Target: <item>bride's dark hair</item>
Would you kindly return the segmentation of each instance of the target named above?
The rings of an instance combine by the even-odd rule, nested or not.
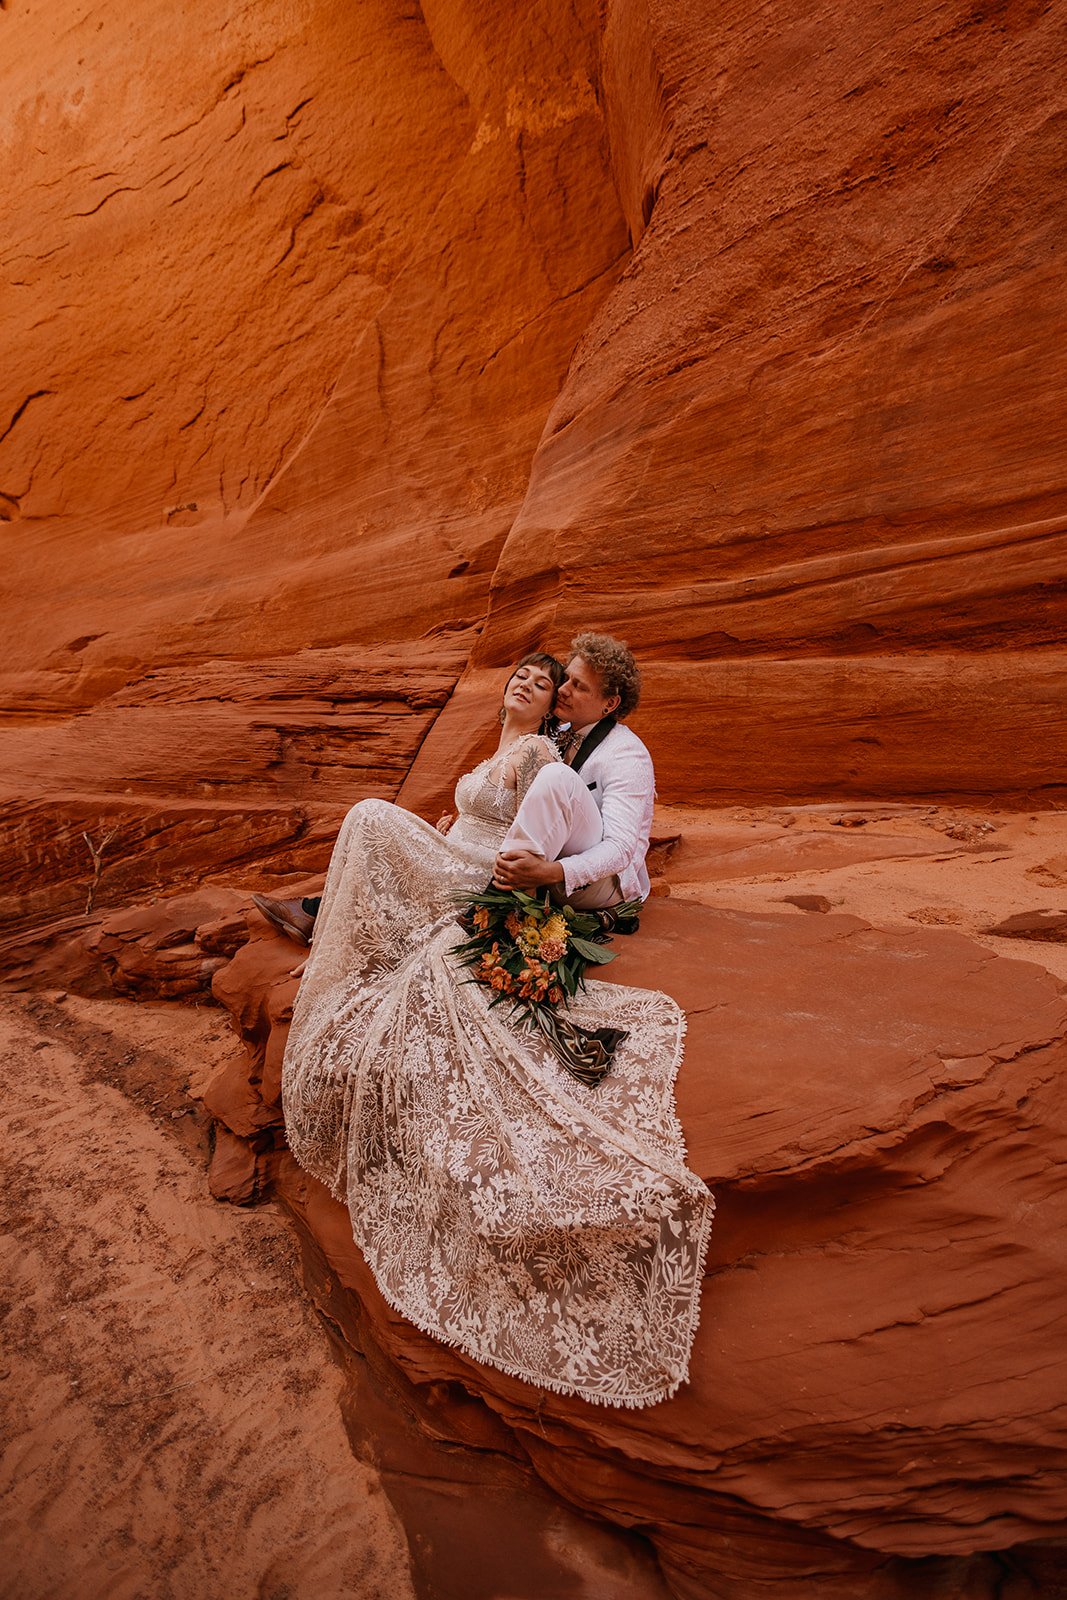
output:
[[[566,674],[566,668],[564,664],[552,655],[540,652],[535,652],[526,655],[512,667],[509,679],[523,666],[535,666],[541,668],[552,680],[556,688],[559,688]]]
[[[533,652],[526,655],[514,664],[509,674],[508,685],[519,669],[525,666],[534,666],[545,672],[551,678],[557,692],[566,675],[566,667],[562,662],[550,654],[542,652]],[[543,720],[540,731],[552,739],[559,728],[558,721],[552,709]]]

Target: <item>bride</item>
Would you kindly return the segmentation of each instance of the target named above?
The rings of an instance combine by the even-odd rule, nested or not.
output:
[[[594,1089],[568,1076],[539,1035],[525,1029],[457,964],[457,899],[485,887],[504,836],[538,770],[561,757],[545,733],[564,668],[551,655],[533,654],[518,662],[504,687],[498,750],[457,783],[455,820],[446,834],[388,801],[364,800],[350,810],[335,845],[283,1063],[283,1093],[287,1138],[296,1160],[349,1206],[353,1232],[385,1299],[419,1328],[477,1360],[543,1388],[607,1404],[643,1407],[670,1396],[687,1375],[714,1204],[704,1183],[687,1169],[672,1094],[685,1029],[682,1011],[666,995],[592,980],[567,1013],[578,1024],[626,1029],[612,1072]]]

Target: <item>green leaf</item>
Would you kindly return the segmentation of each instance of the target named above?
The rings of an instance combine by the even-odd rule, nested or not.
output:
[[[607,951],[601,946],[593,944],[586,940],[572,935],[571,947],[589,963],[599,965],[609,963],[615,959],[615,953]]]

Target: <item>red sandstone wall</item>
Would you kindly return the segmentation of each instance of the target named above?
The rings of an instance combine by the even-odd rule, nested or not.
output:
[[[394,793],[431,808],[473,747],[505,661],[534,640],[562,647],[575,625],[595,623],[626,634],[648,664],[649,703],[638,724],[656,750],[664,798],[918,794],[1037,796],[1063,783],[1064,593],[1064,4],[845,5],[774,13],[650,0],[511,8],[459,0],[424,5],[265,0],[236,14],[219,0],[196,8],[17,0],[0,14],[4,236],[0,248],[0,517],[7,599],[0,676],[0,768],[13,811],[10,889],[48,889],[53,831],[98,817],[132,853],[153,808],[168,827],[225,814],[231,831],[177,853],[165,873],[260,860],[285,868],[317,862],[342,804],[362,792]]]
[[[480,621],[494,560],[525,491],[531,455],[578,338],[615,274],[627,239],[608,173],[605,130],[592,87],[597,48],[591,15],[545,0],[516,35],[505,7],[312,1],[298,8],[268,0],[239,12],[218,0],[178,16],[165,5],[84,7],[65,0],[44,10],[17,5],[4,19],[5,217],[0,484],[13,535],[7,542],[8,576],[22,597],[46,591],[51,606],[18,618],[3,666],[14,673],[7,700],[87,704],[161,659],[265,656],[309,646],[417,637],[428,625]]]
[[[534,637],[562,640],[583,623],[623,632],[648,661],[662,792],[670,798],[787,793],[1032,793],[1063,783],[1067,549],[1064,240],[1067,235],[1067,91],[1062,73],[1067,15],[1064,5],[848,4],[767,13],[746,6],[693,8],[682,0],[611,0],[602,37],[602,82],[616,181],[636,250],[619,284],[583,337],[533,463],[528,493],[501,557],[477,663],[498,666]]]
[[[363,792],[393,793],[461,670],[486,608],[490,574],[525,491],[533,452],[579,336],[617,276],[627,245],[596,94],[595,7],[544,0],[515,21],[506,5],[310,2],[300,8],[268,0],[239,12],[217,0],[179,16],[162,4],[29,7],[19,1],[0,17],[5,143],[0,341],[10,356],[0,376],[0,503],[8,606],[0,671],[0,780],[9,801],[2,830],[8,910],[75,909],[86,828],[113,834],[109,852],[163,883],[257,859],[283,871],[319,860],[340,811]],[[151,849],[144,838],[146,809],[158,818]]]

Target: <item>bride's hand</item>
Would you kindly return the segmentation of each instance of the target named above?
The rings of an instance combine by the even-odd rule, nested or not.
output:
[[[445,813],[440,817],[435,825],[437,830],[443,834],[447,834],[454,819],[454,813]]]

